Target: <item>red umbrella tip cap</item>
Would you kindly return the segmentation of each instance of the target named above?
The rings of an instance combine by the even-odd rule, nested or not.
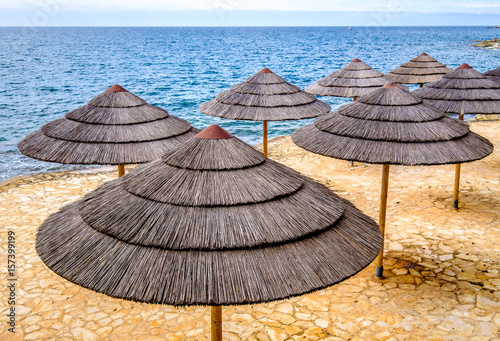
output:
[[[422,55],[420,56],[428,56],[428,54],[424,52],[420,54]]]
[[[459,69],[472,69],[472,67],[465,63],[463,64],[462,65],[457,68]]]
[[[205,139],[223,139],[232,138],[233,136],[228,132],[219,126],[215,124],[212,124],[200,132],[196,135],[195,136],[196,138]]]
[[[397,88],[398,86],[394,83],[389,83],[387,84],[386,84],[382,87],[385,88]]]
[[[356,58],[351,61],[352,62],[362,62],[360,59]]]
[[[257,73],[273,73],[271,70],[266,67],[264,68]]]
[[[110,87],[110,88],[105,91],[107,92],[127,92],[127,90],[121,86],[117,84],[114,84],[114,85]]]

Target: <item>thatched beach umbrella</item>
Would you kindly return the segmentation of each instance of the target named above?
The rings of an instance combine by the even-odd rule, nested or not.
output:
[[[240,120],[263,121],[263,153],[267,158],[267,133],[268,121],[298,120],[308,118],[313,118],[328,113],[331,108],[328,104],[321,101],[297,87],[287,82],[266,67],[241,83],[234,85],[230,89],[219,94],[213,100],[200,104],[200,111],[205,114],[232,120]]]
[[[413,91],[414,94],[424,99],[424,102],[432,105],[447,113],[452,113],[459,114],[459,119],[464,120],[464,114],[500,114],[500,83],[495,82],[487,78],[479,72],[475,70],[467,64],[463,64],[456,69],[443,76],[442,79],[428,84],[423,88]],[[461,164],[456,164],[454,198],[453,206],[458,209]]]
[[[323,96],[348,97],[352,97],[355,102],[358,97],[367,94],[374,90],[388,84],[396,81],[374,69],[357,58],[348,63],[341,68],[328,76],[323,78],[306,88],[306,92],[316,95]],[[400,85],[402,88],[407,89],[405,85]]]
[[[50,122],[43,126],[40,130],[30,134],[18,143],[18,149],[25,155],[38,160],[67,164],[84,164],[117,165],[119,176],[124,175],[124,165],[148,162],[161,156],[166,149],[180,145],[199,131],[191,126],[189,122],[168,114],[165,110],[149,104],[142,99],[116,84],[106,91],[92,99],[85,105],[68,113],[62,118]]]
[[[40,226],[36,241],[36,251],[50,269],[71,282],[113,297],[156,304],[212,306],[212,334],[220,339],[221,306],[266,302],[303,294],[340,282],[365,268],[378,254],[383,239],[375,222],[325,187],[281,164],[265,158],[262,154],[216,125],[212,125],[178,148],[168,151],[162,158],[141,166],[121,178],[108,182],[82,199],[65,207],[51,216]]]
[[[419,84],[422,88],[424,83],[429,83],[441,79],[443,75],[453,70],[425,53],[423,53],[386,74],[398,82],[405,84]]]
[[[385,234],[385,223],[390,165],[440,165],[474,161],[485,157],[492,152],[493,146],[489,141],[470,131],[467,124],[449,117],[442,112],[410,93],[400,89],[394,84],[390,84],[361,97],[356,102],[343,106],[337,111],[319,118],[312,124],[303,127],[295,131],[292,136],[293,142],[305,149],[315,153],[340,159],[379,164],[383,164],[382,183],[379,222],[382,233]],[[377,278],[383,275],[383,247],[377,262]]]
[[[497,68],[486,72],[483,74],[489,79],[498,82],[500,82],[500,67]]]

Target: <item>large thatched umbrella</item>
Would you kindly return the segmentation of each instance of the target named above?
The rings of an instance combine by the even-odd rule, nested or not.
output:
[[[358,97],[367,94],[374,90],[387,84],[396,82],[393,79],[374,69],[357,58],[348,63],[341,68],[328,76],[323,78],[306,88],[306,92],[316,95],[323,96],[348,97],[352,97],[355,102]],[[405,85],[400,85],[402,88],[407,89]]]
[[[399,82],[405,84],[419,84],[422,88],[424,83],[429,83],[441,79],[443,75],[453,70],[425,53],[423,53],[407,62],[401,65],[397,68],[389,72],[387,75]]]
[[[487,78],[497,82],[500,82],[500,67],[497,68],[486,72],[484,74]]]
[[[500,114],[500,84],[489,79],[465,63],[442,77],[442,79],[428,84],[424,87],[413,92],[416,95],[424,99],[424,102],[432,105],[447,113],[452,113],[459,114],[459,119],[464,120],[464,114]],[[461,165],[456,164],[454,198],[453,206],[458,209]]]
[[[265,302],[303,294],[340,282],[363,269],[376,257],[382,244],[382,236],[375,222],[325,187],[281,164],[265,158],[262,154],[216,125],[212,125],[178,148],[168,151],[162,158],[141,166],[121,178],[108,182],[79,201],[66,206],[51,216],[40,226],[36,241],[36,250],[47,266],[71,282],[113,297],[156,304],[212,306],[212,334],[220,338],[221,306]]]
[[[116,84],[94,98],[85,105],[68,113],[62,118],[53,121],[43,126],[40,130],[30,134],[18,143],[18,148],[23,154],[38,160],[68,164],[81,164],[118,165],[119,176],[124,175],[124,165],[148,162],[161,156],[166,149],[180,145],[199,131],[191,126],[189,122],[170,115],[165,110],[149,104],[142,99]]]
[[[228,90],[218,94],[214,99],[200,105],[200,111],[205,114],[227,119],[240,120],[263,121],[263,153],[267,158],[267,131],[268,121],[298,120],[308,118],[313,118],[328,113],[331,108],[328,104],[321,101],[297,87],[287,82],[266,67],[241,83],[234,85]]]
[[[467,124],[449,117],[442,112],[410,93],[400,89],[395,84],[390,84],[359,98],[356,102],[343,106],[337,111],[317,119],[314,123],[296,130],[292,136],[293,142],[305,149],[315,153],[340,159],[379,164],[383,164],[383,171],[379,223],[383,234],[385,231],[385,222],[389,173],[389,165],[439,165],[473,161],[483,158],[492,152],[493,146],[489,141],[470,131]],[[383,247],[377,262],[376,276],[381,277],[383,273]]]

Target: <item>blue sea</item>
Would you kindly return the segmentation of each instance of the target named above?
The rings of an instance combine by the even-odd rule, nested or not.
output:
[[[34,160],[22,155],[16,148],[16,143],[29,133],[79,107],[115,83],[119,84],[152,104],[164,108],[171,114],[189,121],[201,129],[215,122],[251,145],[261,142],[261,123],[223,120],[202,114],[198,108],[200,104],[211,99],[218,93],[244,80],[264,67],[268,67],[291,83],[304,88],[356,58],[385,73],[425,51],[453,69],[466,62],[481,72],[500,66],[500,51],[475,48],[471,46],[474,40],[491,39],[500,36],[500,30],[483,27],[353,27],[349,29],[342,27],[145,27],[141,28],[113,27],[89,27],[67,28],[57,27],[29,28],[0,27],[0,181],[19,175],[83,167],[76,165],[62,165]],[[290,134],[297,128],[313,120],[269,122],[269,138]],[[335,109],[351,99],[323,97]]]

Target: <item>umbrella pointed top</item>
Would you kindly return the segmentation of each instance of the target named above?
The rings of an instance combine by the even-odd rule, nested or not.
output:
[[[360,59],[356,58],[351,61],[352,62],[362,62]]]
[[[224,139],[231,138],[234,136],[219,126],[215,124],[212,124],[206,128],[196,135],[195,136],[196,138],[205,139]]]
[[[424,52],[419,55],[423,56],[428,56],[428,54]]]
[[[394,83],[391,83],[384,85],[383,88],[398,88],[398,86]]]
[[[462,65],[457,68],[459,69],[471,69],[473,68],[469,65],[465,63],[463,64]]]
[[[117,84],[114,84],[114,85],[110,87],[110,88],[105,91],[107,92],[127,92],[127,90],[121,86]]]
[[[257,73],[273,73],[271,70],[266,67],[264,68]]]

